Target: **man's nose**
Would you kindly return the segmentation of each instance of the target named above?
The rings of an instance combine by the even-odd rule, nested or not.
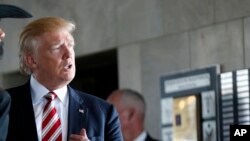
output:
[[[66,59],[73,57],[74,57],[74,52],[75,54],[73,47],[68,44],[65,42],[63,45],[64,50],[64,54],[63,58]]]

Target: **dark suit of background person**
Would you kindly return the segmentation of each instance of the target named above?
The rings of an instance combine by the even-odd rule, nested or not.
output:
[[[2,90],[0,90],[0,141],[5,141],[8,129],[8,125],[9,117],[8,113],[10,108],[10,97],[6,91]]]
[[[146,130],[145,132],[144,125],[144,121],[146,109],[146,107],[144,99],[141,94],[133,90],[129,89],[119,89],[112,92],[107,99],[107,101],[115,106],[119,114],[124,141],[157,141],[157,139],[152,138]]]
[[[8,129],[9,119],[9,111],[11,103],[11,99],[8,93],[2,89],[0,88],[0,141],[5,141],[6,139]],[[18,7],[11,5],[6,5],[0,4],[0,19],[5,18],[26,18],[31,17],[31,15],[22,9],[21,9]],[[3,41],[2,41],[5,35],[4,31],[0,28],[0,60],[3,54]]]
[[[37,118],[43,114],[42,109],[46,100],[44,97],[49,91],[54,91],[57,95],[57,105],[63,105],[63,108],[58,107],[57,111],[60,111],[63,116],[60,117],[62,128],[62,140],[64,141],[68,140],[97,141],[123,141],[120,128],[120,123],[118,114],[113,106],[101,99],[96,97],[74,89],[68,85],[75,75],[75,63],[74,40],[72,33],[76,26],[71,22],[58,17],[45,17],[33,21],[25,26],[20,36],[20,71],[31,76],[26,84],[13,88],[7,90],[11,96],[12,102],[10,114],[9,130],[7,140],[14,141],[21,140],[34,141],[41,140],[41,127],[42,121]],[[61,100],[59,96],[65,96],[65,100]],[[63,93],[58,92],[61,89],[65,89]],[[38,96],[40,100],[36,100]]]

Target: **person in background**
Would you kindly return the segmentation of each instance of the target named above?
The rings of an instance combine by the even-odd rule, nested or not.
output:
[[[141,94],[133,90],[129,89],[119,89],[114,91],[108,96],[107,101],[115,106],[119,114],[119,116],[121,123],[122,132],[124,140],[125,141],[156,141],[158,140],[152,138],[145,130],[144,126],[144,122],[146,109],[146,105],[144,99]]]
[[[90,141],[100,140],[113,141],[123,141],[118,114],[113,106],[102,99],[74,89],[68,85],[75,76],[75,53],[74,48],[75,44],[73,36],[73,32],[75,28],[75,24],[65,19],[58,17],[44,17],[35,20],[26,25],[21,33],[19,42],[20,46],[20,71],[25,74],[30,75],[30,79],[26,84],[13,88],[7,89],[11,97],[12,101],[10,112],[9,130],[7,140],[54,141]]]
[[[0,87],[0,141],[5,141],[6,139],[8,129],[9,119],[9,111],[11,103],[11,99],[8,93]],[[13,5],[0,4],[0,19],[5,18],[28,18],[32,16],[29,13],[18,7]],[[3,40],[5,36],[5,33],[1,27],[0,30],[0,60],[3,54]]]
[[[0,126],[1,124],[0,129],[0,141],[5,141],[8,129],[9,117],[9,115],[8,115],[10,107],[11,101],[10,97],[6,91],[4,91],[0,86]],[[1,28],[0,29],[0,39],[1,45],[3,41],[2,41],[5,35],[5,34]],[[0,11],[1,13],[1,8]]]

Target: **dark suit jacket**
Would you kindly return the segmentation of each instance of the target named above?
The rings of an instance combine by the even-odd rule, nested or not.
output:
[[[121,141],[123,140],[120,128],[120,122],[116,111],[113,106],[107,103],[103,100],[94,96],[78,91],[68,86],[69,98],[69,104],[68,127],[68,139],[71,134],[79,134],[81,128],[86,128],[88,138],[92,141],[99,141],[110,140]],[[10,115],[9,130],[7,140],[12,141],[23,140],[36,141],[38,140],[35,120],[32,102],[30,90],[30,85],[28,82],[27,84],[17,87],[6,90],[9,92],[12,99],[12,103],[10,111]],[[83,110],[85,112],[79,112],[79,109]]]
[[[5,141],[6,139],[8,129],[9,117],[9,112],[11,101],[10,97],[6,91],[0,90],[0,141]]]
[[[147,132],[147,135],[145,141],[159,141],[159,140],[152,138]]]

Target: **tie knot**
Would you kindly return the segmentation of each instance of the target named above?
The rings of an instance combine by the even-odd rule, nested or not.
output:
[[[45,95],[45,98],[48,100],[53,100],[58,96],[53,92],[49,92],[49,93]]]

